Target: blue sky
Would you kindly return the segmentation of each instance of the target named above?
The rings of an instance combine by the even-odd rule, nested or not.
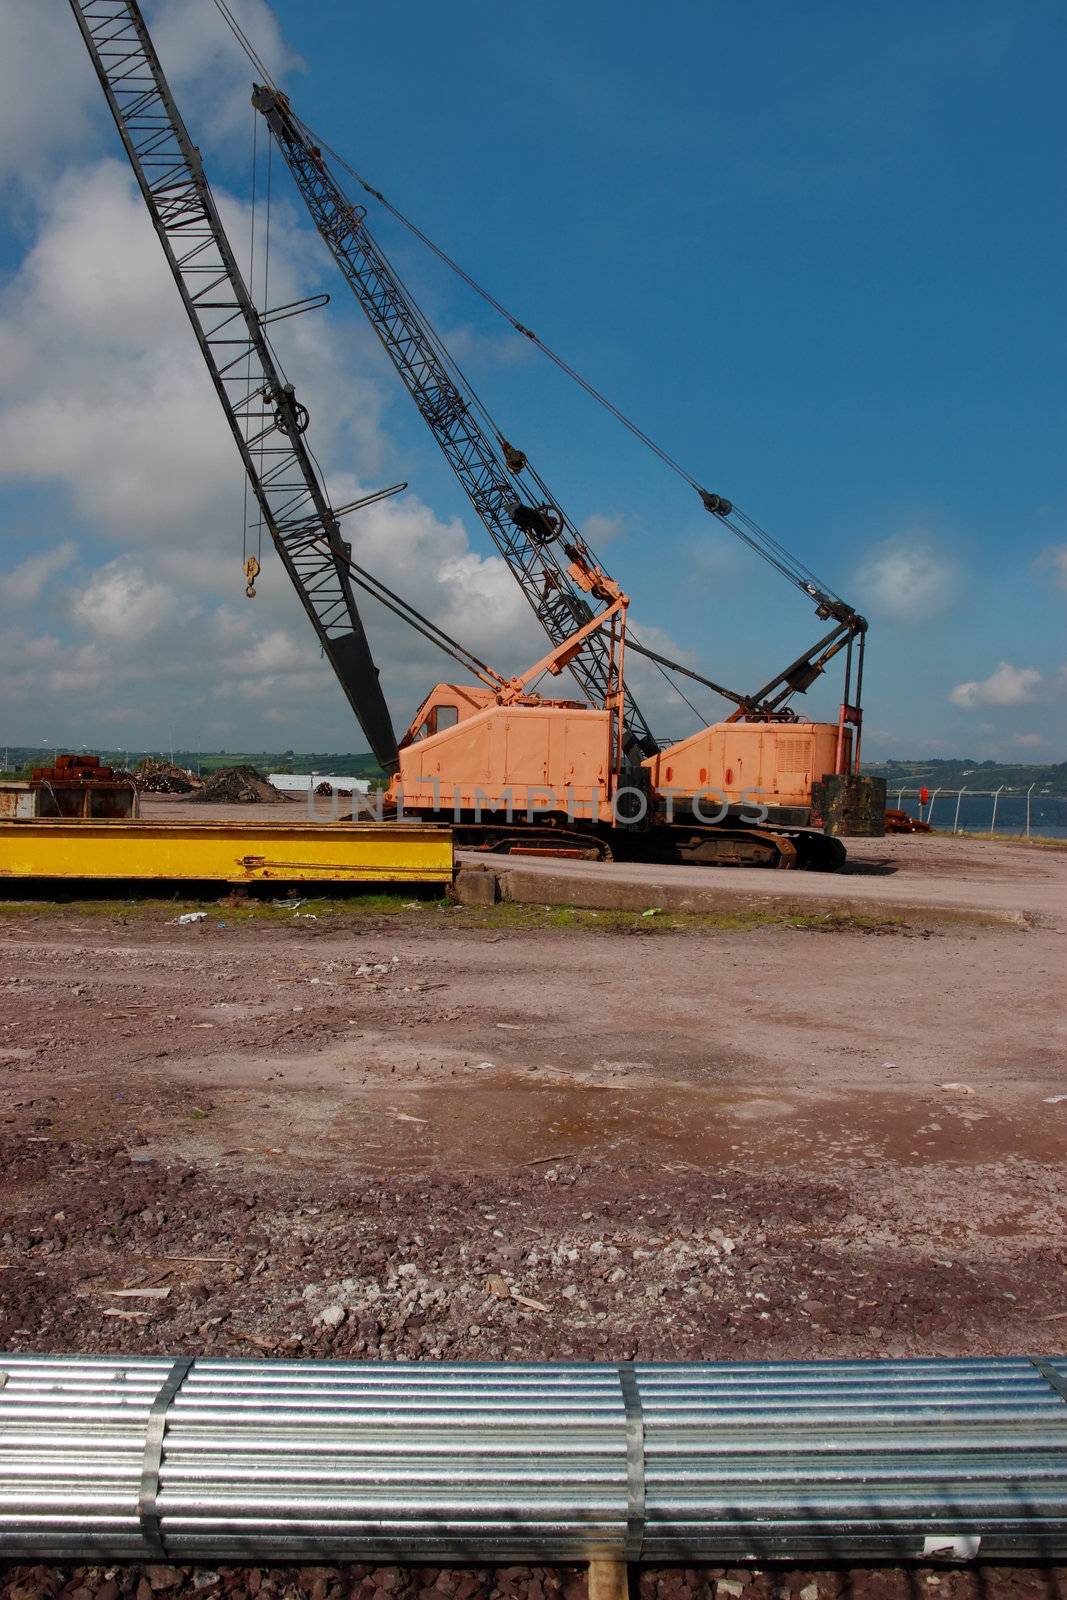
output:
[[[1067,20],[1061,5],[617,4],[356,8],[347,3],[245,0],[241,18],[283,76],[303,117],[710,487],[730,496],[870,617],[868,753],[1066,758],[1067,479],[1065,452],[1061,79]],[[0,346],[30,378],[0,393],[0,516],[23,664],[67,658],[73,668],[20,671],[2,738],[137,742],[159,727],[161,698],[176,740],[349,748],[361,742],[276,570],[253,619],[239,588],[239,480],[158,263],[72,18],[53,14],[45,43],[65,91],[61,115],[49,116],[11,84],[4,132],[15,149],[0,200]],[[719,679],[745,688],[768,676],[817,634],[810,605],[710,519],[694,496],[373,208],[369,222],[504,424],[576,519],[596,528],[605,562],[630,591],[639,628]],[[303,218],[281,167],[276,168],[278,280],[334,293],[316,331],[293,333],[289,374],[314,400],[312,430],[332,488],[409,480],[409,511],[366,529],[365,559],[500,666],[517,667],[538,649],[487,541]],[[145,6],[189,124],[238,230],[246,229],[251,125],[244,61],[229,57],[210,0]],[[367,613],[399,721],[445,667]],[[42,447],[86,420],[69,414],[80,385],[88,415],[101,361],[123,378],[114,438],[96,417],[91,445]],[[122,309],[70,291],[79,258],[102,281],[128,273],[131,247],[151,292]],[[8,69],[25,79],[45,36],[31,0],[0,0],[0,19],[24,52]],[[642,678],[658,731],[685,734],[692,715]],[[166,372],[165,451],[151,455],[152,401]],[[832,710],[836,683],[808,696],[814,714]],[[122,427],[121,407],[141,386],[138,425]],[[160,475],[175,488],[160,511]]]

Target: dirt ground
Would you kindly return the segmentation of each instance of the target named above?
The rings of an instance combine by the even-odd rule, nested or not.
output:
[[[1064,1072],[1067,854],[901,838],[877,842],[891,872],[966,883],[1004,867],[1027,919],[1020,926],[818,922],[815,918],[670,919],[501,906],[478,911],[398,898],[248,906],[206,904],[201,922],[177,923],[186,903],[9,904],[0,911],[0,1347],[11,1350],[153,1351],[403,1358],[638,1359],[1052,1353],[1067,1343],[1067,1083]],[[520,1569],[470,1574],[359,1568],[257,1571],[0,1568],[0,1597],[180,1594],[485,1597],[577,1600],[583,1582],[573,1574]],[[937,1595],[1067,1595],[1063,1572],[982,1567],[966,1571],[644,1572],[641,1600],[733,1595]],[[141,1309],[111,1291],[140,1285],[170,1290]],[[542,1309],[492,1293],[490,1275]]]

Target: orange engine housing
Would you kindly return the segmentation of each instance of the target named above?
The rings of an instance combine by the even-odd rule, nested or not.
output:
[[[573,701],[525,697],[503,706],[489,689],[438,683],[420,707],[400,746],[399,767],[390,787],[390,797],[410,812],[446,810],[525,812],[529,804],[543,812],[550,797],[553,809],[594,821],[611,821],[613,714]]]
[[[412,813],[552,810],[595,822],[613,822],[613,714],[578,702],[525,696],[503,706],[491,688],[438,683],[423,702],[401,744],[398,769],[390,788],[390,799]],[[774,809],[810,810],[813,783],[836,770],[838,725],[821,722],[721,722],[705,728],[643,762],[654,797],[671,795],[676,810],[691,796],[717,795],[739,808],[756,800]],[[844,771],[850,759],[851,733],[845,728],[842,757]]]
[[[811,807],[813,784],[837,769],[838,725],[824,722],[737,722],[712,724],[645,761],[654,790],[682,798],[707,791],[723,795],[732,805],[754,798],[774,807]],[[847,771],[851,752],[851,733],[845,728],[841,768]]]

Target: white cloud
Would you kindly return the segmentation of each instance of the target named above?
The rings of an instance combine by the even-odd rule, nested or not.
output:
[[[75,620],[101,639],[139,644],[158,629],[172,611],[173,597],[170,588],[148,577],[142,566],[128,556],[109,562],[94,574],[84,590],[73,602],[72,611]]]
[[[48,551],[26,558],[23,562],[0,577],[0,596],[19,605],[35,600],[52,578],[70,564],[75,555],[75,545],[68,540]]]
[[[119,724],[129,741],[159,744],[161,707],[188,741],[198,730],[239,748],[264,743],[362,748],[363,741],[268,539],[257,600],[243,600],[240,463],[150,222],[125,164],[114,156],[84,163],[88,106],[103,143],[113,135],[94,76],[66,7],[44,7],[35,0],[0,0],[0,21],[24,30],[21,47],[25,70],[55,51],[68,104],[48,112],[49,162],[60,169],[38,185],[33,240],[0,294],[0,482],[14,493],[59,497],[69,505],[70,540],[17,566],[0,589],[0,674],[10,715],[27,735],[84,739],[94,725]],[[462,521],[440,517],[411,492],[356,514],[345,524],[358,560],[503,673],[523,668],[545,652],[544,634],[501,557],[473,548]],[[288,320],[271,331],[311,418],[309,436],[337,505],[399,476],[380,422],[386,392],[367,357],[378,348],[369,328],[330,312]],[[178,0],[161,0],[149,8],[149,22],[194,131],[228,122],[228,107],[247,104],[249,69],[199,16]],[[437,679],[463,675],[458,667],[370,601],[359,601],[398,727]],[[271,302],[295,300],[315,287],[324,272],[322,245],[285,199],[275,195],[272,233]],[[216,186],[216,196],[239,257],[247,253],[248,209]],[[262,0],[247,0],[238,8],[258,46],[274,49]],[[67,23],[50,36],[43,12]],[[602,539],[610,529],[606,517],[590,535]],[[681,654],[665,635],[660,648]]]
[[[1016,746],[1026,749],[1035,749],[1046,745],[1048,741],[1044,735],[1034,732],[1016,734],[1012,740]]]
[[[200,137],[213,140],[238,133],[246,136],[252,124],[251,81],[257,74],[215,6],[204,0],[193,6],[186,0],[158,0],[145,6],[146,18],[161,63],[188,124],[196,126]],[[229,8],[275,82],[304,64],[287,44],[271,8],[264,0],[229,0]]]
[[[922,621],[946,609],[951,605],[959,583],[959,573],[955,562],[939,553],[923,536],[905,535],[886,540],[871,551],[855,577],[856,592],[865,606],[901,621]]]
[[[694,680],[666,674],[654,663],[633,650],[626,654],[626,681],[657,735],[677,739],[689,734],[703,721],[713,722],[723,719],[733,709],[732,705]],[[683,665],[702,670],[694,650],[682,648],[668,631],[631,615],[631,632],[640,643]]]
[[[298,643],[292,635],[284,630],[275,628],[259,637],[250,649],[244,652],[240,656],[221,663],[224,669],[243,677],[258,678],[296,669],[306,664]]]
[[[0,0],[0,33],[5,45],[0,57],[0,179],[16,179],[32,187],[65,159],[85,150],[93,135],[111,127],[97,78],[70,8],[58,0]],[[143,7],[162,65],[187,120],[213,139],[247,132],[251,122],[250,85],[253,69],[216,8],[207,1],[158,0]],[[286,46],[270,7],[262,0],[230,0],[231,8],[275,78],[301,64]]]
[[[353,519],[354,557],[360,564],[497,670],[509,673],[536,661],[546,648],[543,632],[503,559],[496,555],[483,556],[471,548],[464,525],[456,518],[445,522],[411,493],[374,505]],[[388,694],[414,702],[434,680],[453,677],[460,669],[444,654],[425,644],[406,626],[387,617],[370,599],[361,603],[375,646]],[[358,483],[339,475],[332,480],[338,500],[354,499],[361,491]]]
[[[592,550],[598,552],[602,547],[623,536],[626,531],[625,517],[618,515],[612,515],[595,512],[583,519],[579,530],[587,540]]]
[[[715,588],[727,580],[733,585],[741,584],[751,572],[745,573],[743,561],[744,552],[739,540],[715,527],[702,529],[699,535],[685,539],[683,554],[686,567],[695,579],[699,578],[704,584]]]
[[[1016,667],[1003,660],[996,670],[985,679],[963,682],[953,688],[949,697],[953,704],[964,709],[972,709],[983,706],[1012,707],[1032,701],[1042,681],[1041,673],[1036,668]]]
[[[524,365],[530,361],[534,350],[530,342],[509,327],[500,331],[480,331],[467,323],[442,330],[443,340],[450,353],[462,366],[495,367],[511,368]]]
[[[5,42],[0,58],[0,176],[34,174],[49,157],[73,147],[87,136],[90,124],[88,107],[92,95],[101,96],[69,5],[40,4],[40,0],[0,0],[0,34]]]
[[[199,352],[132,177],[120,163],[108,160],[65,175],[47,194],[38,238],[0,301],[0,455],[8,480],[64,484],[76,508],[115,540],[217,546],[222,530],[239,516],[241,467]],[[379,426],[381,399],[378,386],[354,368],[359,336],[341,335],[322,315],[298,318],[278,326],[276,344],[298,378],[298,395],[312,412],[314,446],[320,453],[343,449],[348,459],[367,472],[377,470],[386,447]],[[294,228],[291,214],[279,203],[272,232],[272,299],[291,301],[307,290],[307,236]],[[239,240],[247,228],[247,208],[219,195],[230,236]]]
[[[6,578],[3,593],[20,634],[7,636],[5,688],[10,705],[41,706],[50,694],[64,695],[63,716],[103,717],[117,701],[131,726],[156,727],[152,706],[165,696],[200,724],[205,703],[221,701],[223,725],[239,726],[242,703],[298,741],[309,725],[345,727],[335,743],[363,743],[268,539],[257,601],[244,603],[240,553],[241,476],[238,458],[138,197],[116,163],[104,163],[60,184],[43,220],[41,235],[0,306],[0,482],[54,485],[66,492],[85,531],[123,546],[122,554],[92,571],[82,592],[67,591],[54,609],[70,619],[76,638],[32,652],[22,607],[75,552],[72,541],[47,558],[31,557]],[[510,671],[541,654],[543,637],[502,559],[472,551],[462,522],[441,520],[413,494],[357,514],[345,525],[360,561],[483,657]],[[293,373],[313,372],[317,387],[298,386],[314,413],[309,439],[327,463],[341,455],[373,468],[387,447],[379,428],[380,397],[359,370],[357,343],[324,318],[292,340],[288,360]],[[361,604],[398,722],[432,682],[459,669],[368,600]],[[283,298],[303,293],[301,239],[276,256],[271,275]],[[349,474],[326,472],[335,504],[357,498],[372,485]],[[115,281],[116,269],[130,274],[116,301],[101,287]],[[38,653],[49,669],[25,674],[18,666]]]
[[[1035,566],[1051,569],[1055,586],[1067,593],[1067,544],[1049,547],[1042,552],[1037,559]]]

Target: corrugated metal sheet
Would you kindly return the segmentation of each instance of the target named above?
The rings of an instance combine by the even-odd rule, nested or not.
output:
[[[607,1364],[444,1364],[196,1360],[162,1414],[157,1399],[174,1365],[164,1358],[0,1357],[0,1555],[42,1557],[296,1558],[467,1561],[622,1559],[627,1551],[647,1561],[791,1558],[917,1557],[929,1550],[1034,1557],[1067,1554],[1067,1402],[1054,1383],[1067,1381],[1067,1359],[1050,1362],[1051,1380],[1028,1359],[994,1360],[636,1365],[627,1397],[620,1367]],[[162,1432],[157,1479],[149,1439]]]

